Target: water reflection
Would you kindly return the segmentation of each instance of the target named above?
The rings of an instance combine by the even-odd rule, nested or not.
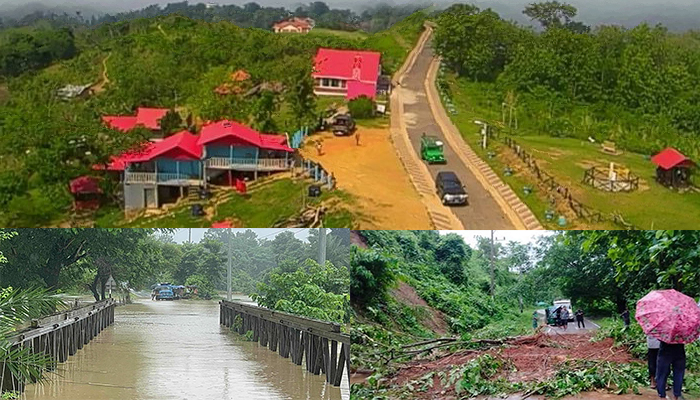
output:
[[[42,385],[30,385],[25,394],[26,399],[96,400],[127,399],[141,400],[160,399],[191,400],[195,399],[306,400],[344,400],[349,398],[347,377],[340,389],[326,384],[324,375],[314,376],[301,367],[256,343],[246,341],[218,324],[218,303],[197,301],[155,302],[143,299],[134,304],[117,308],[115,323],[65,363],[60,365],[56,375]]]

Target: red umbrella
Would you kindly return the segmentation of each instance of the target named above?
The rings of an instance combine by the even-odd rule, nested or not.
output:
[[[685,344],[693,342],[700,337],[700,308],[694,299],[675,290],[660,290],[651,292],[637,302],[636,318],[645,333],[668,344]]]

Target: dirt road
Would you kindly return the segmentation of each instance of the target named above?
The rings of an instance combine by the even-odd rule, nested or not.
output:
[[[359,222],[359,229],[433,229],[426,209],[419,196],[406,174],[390,141],[388,128],[373,128],[357,127],[360,134],[360,146],[356,144],[355,136],[335,137],[330,131],[313,136],[301,150],[303,157],[320,162],[326,170],[333,173],[337,180],[337,187],[346,191],[356,197],[358,210],[362,216]],[[320,139],[323,144],[323,154],[318,156],[313,142]]]
[[[430,165],[428,168],[433,179],[439,171],[446,170],[454,171],[460,178],[466,187],[469,194],[469,205],[462,207],[454,207],[453,212],[462,222],[466,229],[515,229],[514,225],[488,190],[461,159],[446,139],[444,134],[438,126],[429,104],[424,83],[426,79],[434,53],[429,40],[423,49],[418,55],[415,63],[412,68],[408,70],[403,80],[403,85],[399,88],[404,105],[404,112],[402,116],[405,122],[409,137],[414,149],[420,149],[421,134],[425,133],[437,136],[446,144],[444,150],[448,165]]]

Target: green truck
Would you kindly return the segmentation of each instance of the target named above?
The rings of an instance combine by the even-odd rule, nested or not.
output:
[[[445,163],[446,161],[444,155],[443,144],[444,143],[434,136],[428,136],[424,133],[421,139],[421,158],[426,161],[430,164],[439,163]]]

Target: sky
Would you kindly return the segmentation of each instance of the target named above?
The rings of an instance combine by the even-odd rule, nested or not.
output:
[[[513,241],[526,244],[536,242],[538,237],[551,235],[555,231],[538,231],[498,230],[494,232],[494,239],[500,241],[508,242]],[[491,232],[490,230],[469,230],[457,231],[441,230],[439,234],[456,233],[463,237],[466,243],[473,247],[478,243],[476,238],[480,236],[490,238]]]
[[[251,230],[257,234],[259,238],[264,238],[268,240],[272,240],[280,233],[287,231],[291,231],[295,233],[295,237],[306,242],[309,234],[308,229],[302,229],[296,228],[292,229],[272,228],[252,228],[250,229],[233,229],[233,231],[240,231]],[[173,235],[175,242],[180,243],[187,242],[189,239],[189,233],[190,229],[184,228],[186,229],[177,229]],[[197,243],[203,238],[204,234],[208,229],[202,228],[192,228],[191,231],[192,242]]]

